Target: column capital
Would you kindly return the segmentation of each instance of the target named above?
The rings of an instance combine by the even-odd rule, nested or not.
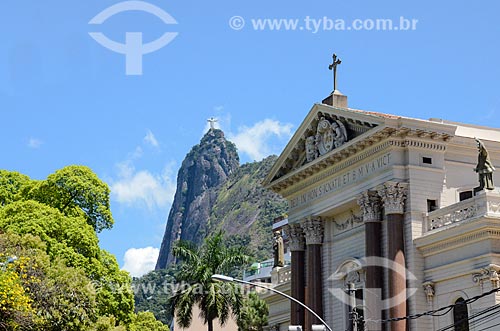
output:
[[[407,188],[407,183],[391,182],[387,182],[378,190],[378,194],[381,198],[384,205],[384,210],[386,215],[393,214],[404,214],[404,202],[406,198]]]
[[[300,224],[298,223],[294,223],[286,225],[285,230],[286,234],[288,235],[289,241],[289,243],[288,241],[290,251],[304,251],[305,249],[305,243],[304,232]]]
[[[321,219],[318,215],[314,217],[309,217],[304,220],[301,225],[305,235],[306,245],[321,245],[323,242],[324,227]]]
[[[377,193],[378,192],[372,191],[363,192],[358,198],[357,202],[362,212],[364,222],[375,222],[380,221],[380,198]]]

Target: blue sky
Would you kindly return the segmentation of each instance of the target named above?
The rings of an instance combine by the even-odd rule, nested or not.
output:
[[[500,45],[499,2],[493,0],[479,1],[322,1],[221,1],[211,2],[180,0],[148,1],[171,15],[179,24],[167,25],[150,13],[135,11],[119,13],[100,25],[92,26],[87,23],[100,12],[121,1],[2,0],[0,14],[2,40],[0,47],[0,146],[2,153],[0,168],[18,171],[40,180],[65,165],[82,164],[90,166],[112,189],[112,209],[116,223],[114,228],[101,234],[101,245],[116,255],[121,265],[137,276],[154,265],[156,250],[160,244],[174,190],[177,170],[190,147],[197,143],[207,128],[206,118],[215,116],[228,137],[236,142],[243,163],[271,154],[279,152],[311,107],[331,92],[332,80],[328,65],[333,51],[342,59],[338,75],[339,89],[348,96],[350,107],[422,118],[435,117],[496,127],[500,127]],[[106,49],[88,35],[97,31],[120,43],[125,42],[125,32],[142,32],[144,42],[153,41],[166,32],[178,32],[177,38],[161,49],[143,56],[143,75],[125,75],[125,56]],[[415,30],[393,31],[370,29],[370,22],[390,18],[397,27],[401,18],[418,20]],[[253,26],[258,19],[297,20],[298,24],[295,30],[259,29]],[[228,24],[234,16],[240,16],[246,23],[239,31]],[[346,28],[333,30],[328,24],[343,19]],[[364,29],[349,29],[355,19],[367,25]]]

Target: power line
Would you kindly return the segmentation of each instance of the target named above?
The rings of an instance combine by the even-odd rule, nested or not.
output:
[[[490,329],[497,326],[500,326],[500,323],[497,323],[497,324],[490,326],[486,328],[484,328],[480,330],[477,331],[480,331],[488,330]]]
[[[496,288],[480,295],[476,296],[460,302],[443,307],[433,310],[422,313],[415,314],[409,315],[402,317],[392,318],[384,320],[369,320],[377,323],[386,323],[399,321],[404,320],[408,320],[417,319],[421,317],[427,316],[431,316],[436,317],[445,315],[449,312],[456,306],[469,304],[478,300],[483,297],[487,296],[500,291],[500,288]]]
[[[483,322],[487,322],[483,320],[487,318],[497,314],[497,310],[499,310],[500,308],[500,304],[499,304],[492,306],[485,309],[465,318],[458,321],[450,325],[440,329],[437,331],[444,331],[453,329],[456,326],[466,321],[470,321],[474,319],[476,319],[469,326],[473,326],[471,325],[477,326],[481,324],[474,324],[482,321]],[[490,314],[485,316],[481,316],[488,313],[492,313]]]
[[[497,311],[494,312],[490,314],[491,315],[486,316],[484,320],[480,321],[480,323],[474,323],[476,322],[471,323],[475,328],[486,323],[488,323],[492,321],[493,320],[497,319],[499,316]]]

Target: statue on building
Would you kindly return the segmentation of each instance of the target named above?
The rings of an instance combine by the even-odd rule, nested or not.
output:
[[[493,178],[493,173],[495,169],[490,159],[489,154],[483,142],[479,139],[475,138],[478,148],[478,162],[476,168],[473,170],[478,173],[479,179],[479,187],[475,188],[476,192],[480,191],[484,189],[492,190],[494,189]]]
[[[274,263],[273,268],[276,267],[283,267],[285,266],[284,253],[284,242],[281,233],[281,231],[275,231],[274,234],[273,251],[274,249]]]
[[[306,158],[307,162],[310,162],[317,158],[318,154],[318,153],[315,141],[315,137],[314,136],[311,136],[307,137],[305,142]]]
[[[346,129],[343,123],[342,122],[337,120],[338,121],[333,121],[332,126],[332,128],[335,134],[334,142],[335,148],[337,148],[344,144],[347,140],[347,134]]]

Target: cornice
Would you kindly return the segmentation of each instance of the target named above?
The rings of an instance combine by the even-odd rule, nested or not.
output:
[[[453,236],[447,239],[438,239],[434,242],[425,244],[421,238],[414,239],[417,244],[417,247],[421,252],[424,257],[426,257],[447,251],[473,243],[483,240],[488,239],[500,240],[500,227],[488,226],[463,234],[464,235]]]
[[[319,157],[313,161],[304,165],[277,179],[266,186],[279,194],[286,197],[326,178],[362,160],[383,150],[391,147],[400,148],[417,148],[444,152],[446,149],[446,144],[452,137],[445,133],[428,132],[421,130],[414,130],[407,128],[377,127],[325,155]]]

